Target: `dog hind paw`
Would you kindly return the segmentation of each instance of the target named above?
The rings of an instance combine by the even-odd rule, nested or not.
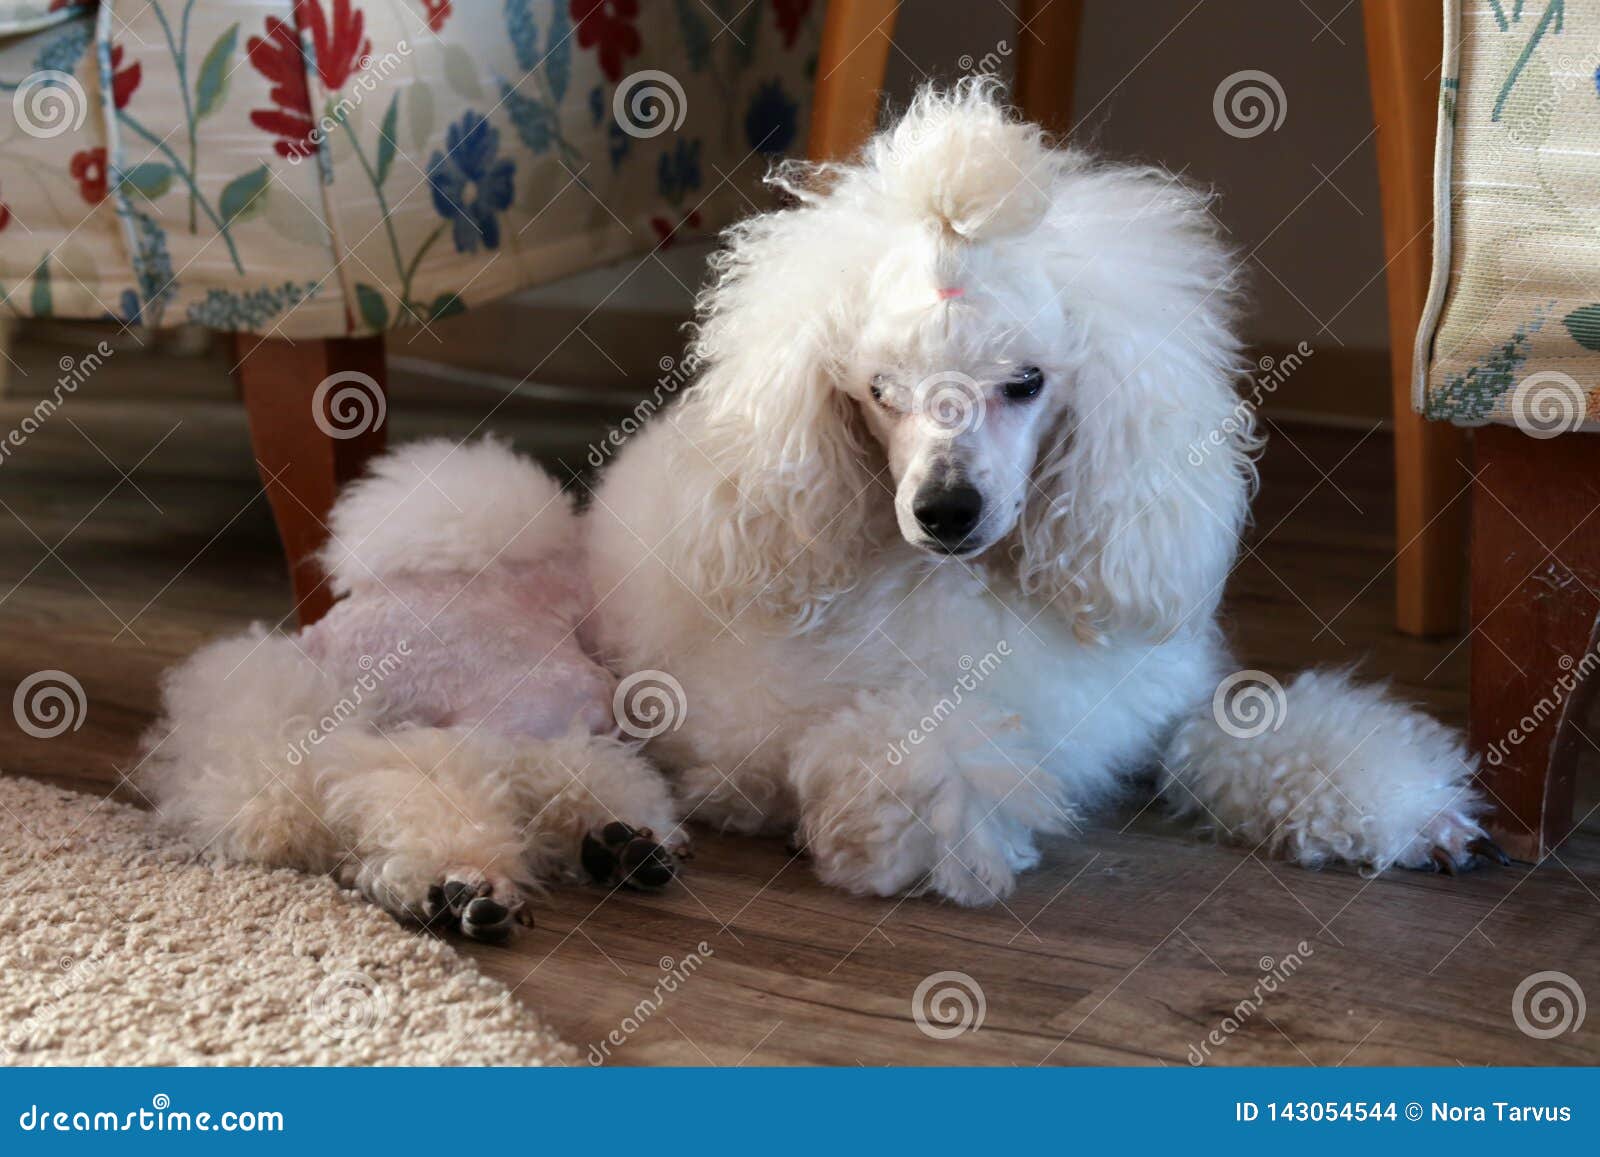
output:
[[[427,897],[423,907],[424,922],[433,929],[454,928],[470,939],[497,944],[509,941],[516,924],[532,925],[520,888],[508,880],[491,878],[470,870],[446,872],[444,879],[429,886]]]
[[[585,870],[595,882],[605,885],[618,885],[638,890],[654,891],[665,887],[677,874],[673,855],[654,839],[651,828],[636,829],[621,821],[609,823],[584,837],[581,850],[581,861]]]

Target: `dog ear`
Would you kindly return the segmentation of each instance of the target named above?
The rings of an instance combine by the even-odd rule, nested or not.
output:
[[[1054,601],[1086,639],[1128,629],[1156,638],[1210,621],[1234,560],[1255,478],[1253,414],[1235,393],[1241,358],[1231,325],[1235,282],[1229,253],[1218,243],[1202,197],[1162,173],[1113,169],[1067,176],[1075,216],[1046,228],[1095,238],[1093,247],[1074,253],[1063,243],[1052,276],[1079,291],[1062,295],[1085,339],[1072,368],[1072,405],[1046,437],[1019,527],[1019,576],[1024,589]],[[1096,204],[1115,207],[1101,221],[1092,220]]]
[[[703,477],[707,488],[689,519],[675,535],[671,569],[703,598],[735,615],[755,606],[801,630],[815,624],[832,597],[854,583],[867,539],[864,526],[872,501],[882,505],[869,464],[872,452],[853,402],[835,386],[828,309],[829,287],[820,231],[825,231],[823,198],[808,196],[801,206],[748,220],[725,234],[726,247],[711,261],[715,279],[697,303],[699,318],[693,350],[702,374],[686,399],[677,450],[683,478]]]

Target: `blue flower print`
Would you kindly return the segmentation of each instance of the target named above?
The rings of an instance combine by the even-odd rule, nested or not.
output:
[[[700,161],[701,141],[697,139],[692,141],[678,139],[673,151],[663,153],[658,160],[658,185],[662,197],[673,203],[679,203],[688,192],[700,188],[702,182]]]
[[[118,301],[118,309],[105,311],[101,320],[120,323],[127,326],[134,326],[140,323],[142,312],[142,304],[136,291],[130,288],[123,290]]]
[[[745,121],[747,140],[750,148],[765,154],[784,153],[796,138],[798,106],[784,91],[780,82],[774,81],[760,86],[752,99]]]
[[[499,133],[482,115],[470,110],[448,130],[446,151],[433,153],[427,170],[434,204],[439,216],[452,223],[454,243],[459,253],[476,253],[480,242],[488,249],[498,249],[500,238],[498,214],[508,209],[513,199],[515,162],[498,158]]]
[[[608,152],[613,170],[619,170],[623,161],[629,153],[632,139],[614,118],[609,125],[608,136]]]

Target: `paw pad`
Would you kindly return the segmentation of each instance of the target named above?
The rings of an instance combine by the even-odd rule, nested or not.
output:
[[[452,878],[430,886],[424,913],[424,921],[428,927],[436,929],[455,928],[470,939],[491,943],[503,943],[508,940],[516,923],[531,924],[531,919],[519,918],[521,899],[508,903],[494,897],[494,885],[486,881],[476,883]]]
[[[606,885],[620,885],[640,890],[656,890],[666,886],[676,876],[676,866],[670,853],[654,839],[650,829],[636,829],[622,822],[613,822],[584,837],[581,852],[581,861],[585,870],[596,882]]]

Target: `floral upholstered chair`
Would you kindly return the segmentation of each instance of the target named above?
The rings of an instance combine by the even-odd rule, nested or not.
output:
[[[1485,759],[1484,783],[1496,804],[1496,837],[1514,856],[1536,862],[1556,850],[1572,829],[1576,765],[1600,749],[1595,672],[1600,666],[1600,425],[1600,0],[1449,0],[1433,17],[1432,60],[1443,58],[1441,99],[1430,100],[1428,112],[1437,125],[1432,285],[1417,331],[1411,402],[1428,422],[1430,439],[1443,446],[1433,523],[1446,519],[1446,505],[1470,492],[1471,725],[1474,745]],[[1468,456],[1463,427],[1473,428]]]
[[[268,489],[290,556],[302,618],[316,618],[329,599],[311,560],[336,486],[382,443],[383,333],[427,326],[519,288],[716,229],[750,210],[771,156],[803,148],[825,10],[814,0],[0,0],[0,309],[10,316],[109,319],[127,327],[195,323],[240,335],[237,372]],[[827,71],[834,84],[881,67],[886,41]]]

